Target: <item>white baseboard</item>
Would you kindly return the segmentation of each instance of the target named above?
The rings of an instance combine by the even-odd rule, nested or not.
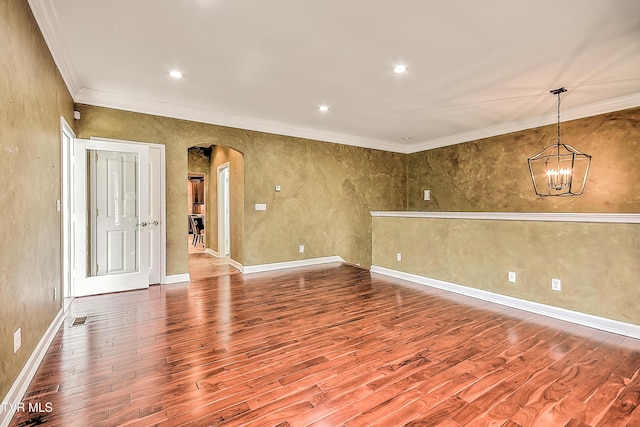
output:
[[[64,310],[61,309],[53,320],[33,351],[27,361],[25,365],[2,401],[3,402],[13,404],[21,402],[26,391],[52,342],[64,320]],[[15,412],[10,405],[3,405],[0,409],[0,427],[5,427],[9,425]]]
[[[278,270],[291,268],[311,266],[328,263],[339,262],[344,262],[344,259],[339,256],[331,256],[325,257],[307,259],[292,261],[275,263],[256,265],[248,266],[244,266],[241,271],[245,274]]]
[[[241,272],[244,273],[244,266],[238,262],[230,258],[229,260],[229,264],[233,267],[237,269]]]
[[[190,282],[190,276],[189,272],[184,274],[168,275],[164,277],[162,284],[170,284],[186,282]]]
[[[207,253],[207,254],[217,258],[220,258],[219,254],[215,251],[214,250],[209,248],[205,248],[205,251],[203,252]]]
[[[634,338],[640,339],[640,325],[637,325],[570,310],[499,294],[426,277],[372,265],[371,272],[401,279],[483,300],[565,321]]]

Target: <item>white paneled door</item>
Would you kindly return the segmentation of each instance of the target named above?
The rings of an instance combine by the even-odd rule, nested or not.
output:
[[[149,148],[142,144],[131,144],[114,142],[76,139],[74,143],[74,206],[76,255],[74,269],[75,278],[73,296],[81,296],[145,288],[150,285],[150,227],[154,229],[154,218],[150,218],[149,172]]]

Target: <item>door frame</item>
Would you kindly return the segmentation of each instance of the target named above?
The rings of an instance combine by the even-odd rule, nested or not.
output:
[[[231,247],[230,224],[230,205],[229,201],[230,197],[230,187],[228,182],[230,178],[230,162],[226,162],[217,167],[217,189],[218,231],[218,253],[221,258],[230,257]],[[226,173],[227,177],[227,183],[223,179],[223,173]],[[227,247],[227,241],[229,242]]]
[[[73,275],[75,254],[73,228],[72,208],[74,195],[72,186],[71,172],[73,168],[73,142],[77,136],[65,118],[60,116],[61,129],[60,133],[61,139],[61,199],[60,203],[61,217],[61,271],[62,297],[64,301],[64,311],[68,309],[72,300]],[[161,284],[173,283],[177,280],[167,277],[166,270],[166,147],[162,144],[132,141],[98,137],[90,137],[89,140],[97,140],[136,144],[143,144],[160,150],[161,173],[160,180],[161,217],[160,232],[160,242]],[[70,137],[69,143],[65,143],[65,136]]]
[[[61,222],[61,276],[63,307],[65,313],[72,300],[71,290],[72,286],[73,268],[73,262],[75,255],[75,248],[73,236],[73,221],[71,208],[73,200],[73,191],[71,187],[72,182],[71,175],[72,165],[73,142],[76,137],[76,134],[63,116],[60,117],[61,133],[61,198],[60,202]]]

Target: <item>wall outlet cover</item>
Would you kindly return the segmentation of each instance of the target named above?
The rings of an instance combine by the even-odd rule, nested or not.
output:
[[[561,291],[561,280],[556,278],[552,278],[552,290],[557,291]]]
[[[516,272],[509,271],[508,274],[508,281],[511,282],[515,283],[516,281]]]

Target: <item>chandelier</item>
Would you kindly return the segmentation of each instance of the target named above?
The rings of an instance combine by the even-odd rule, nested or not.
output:
[[[528,159],[528,165],[536,194],[541,197],[552,196],[577,196],[583,194],[585,188],[591,160],[591,156],[583,153],[569,145],[561,143],[560,120],[560,94],[568,91],[563,87],[549,91],[557,97],[557,143],[550,145],[537,154]]]

